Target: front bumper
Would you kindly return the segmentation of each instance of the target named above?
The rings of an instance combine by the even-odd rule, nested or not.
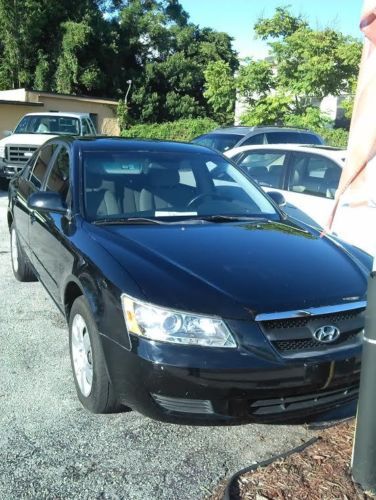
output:
[[[361,346],[339,350],[329,356],[322,355],[311,358],[299,359],[278,357],[256,345],[251,349],[240,347],[236,349],[215,349],[163,344],[132,337],[132,351],[127,351],[106,337],[101,336],[108,372],[116,394],[124,404],[151,418],[171,422],[206,425],[251,422],[268,422],[309,421],[319,414],[337,408],[357,399],[360,368]]]
[[[9,164],[5,162],[0,158],[0,177],[7,178],[5,179],[10,179],[20,171],[24,168],[24,165],[15,165]]]

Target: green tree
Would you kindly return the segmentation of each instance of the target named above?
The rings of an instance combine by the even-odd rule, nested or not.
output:
[[[178,2],[130,0],[120,12],[119,17],[120,30],[119,34],[123,69],[119,88],[126,88],[124,82],[131,77],[133,82],[132,91],[129,97],[131,119],[143,122],[163,122],[188,117],[215,117],[216,113],[203,94],[205,79],[204,73],[209,62],[222,61],[228,64],[232,73],[237,69],[238,62],[232,46],[231,38],[225,33],[219,33],[207,28],[202,29],[189,22],[187,14],[177,16]]]
[[[78,53],[88,42],[91,31],[90,26],[85,22],[76,23],[71,21],[68,21],[63,24],[64,34],[62,44],[62,52],[58,61],[58,66],[56,74],[56,88],[58,92],[63,93],[70,94],[75,91],[75,87],[79,82],[80,72],[81,69],[79,64]]]
[[[313,111],[312,99],[321,99],[327,95],[338,95],[342,93],[351,93],[353,84],[357,77],[361,51],[361,42],[353,38],[342,34],[330,28],[315,31],[301,16],[293,16],[287,8],[279,7],[271,18],[258,20],[254,27],[257,36],[268,41],[270,55],[267,61],[252,61],[240,69],[238,84],[238,91],[244,102],[248,104],[249,108],[244,118],[245,123],[250,122],[253,113],[256,113],[257,119],[261,121],[264,112],[265,122],[270,121],[274,113],[279,122],[287,124],[298,123],[316,126],[318,122],[327,123],[327,117],[323,116],[317,111]],[[279,112],[276,108],[281,96],[284,104]],[[274,111],[269,110],[267,105],[271,106]]]
[[[208,64],[207,68],[204,72],[205,82],[205,90],[204,95],[213,110],[213,115],[219,123],[224,124],[231,123],[233,118],[236,94],[234,76],[228,63],[222,60],[218,60]]]

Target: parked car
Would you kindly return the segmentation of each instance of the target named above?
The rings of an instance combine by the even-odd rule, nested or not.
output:
[[[52,112],[44,112],[42,113],[31,113],[24,116],[20,121],[13,132],[11,130],[8,136],[0,140],[0,179],[9,179],[16,173],[22,169],[26,163],[37,149],[41,145],[51,138],[58,135],[75,135],[79,136],[96,135],[96,129],[88,113]]]
[[[273,200],[284,201],[279,192],[268,195],[223,156],[207,148],[191,144],[101,138],[58,138],[49,140],[10,183],[8,213],[13,273],[20,282],[38,278],[67,319],[72,369],[78,396],[83,406],[94,412],[118,411],[122,404],[153,418],[171,422],[216,423],[305,419],[352,401],[357,397],[367,284],[372,259],[362,251],[329,237],[321,238],[317,230],[288,218]]]
[[[227,157],[232,159],[239,167],[259,183],[261,187],[268,189],[272,188],[282,193],[288,203],[300,209],[315,221],[318,227],[323,227],[327,222],[333,207],[335,195],[346,156],[346,150],[326,146],[310,147],[294,144],[247,146],[235,148],[225,153]]]
[[[193,143],[208,147],[223,152],[240,146],[266,144],[285,143],[316,144],[324,144],[323,139],[317,134],[307,130],[289,128],[283,127],[257,127],[233,126],[216,129],[209,133],[201,135],[192,140]]]
[[[321,146],[309,147],[295,144],[291,145],[282,144],[269,146],[264,145],[236,148],[225,153],[230,158],[237,163],[240,168],[257,181],[264,190],[273,189],[280,192],[285,198],[287,203],[284,209],[290,216],[303,221],[321,229],[326,227],[334,206],[335,195],[346,158],[346,150]],[[366,228],[373,227],[374,217],[374,209],[369,207],[359,208],[355,210],[349,207],[341,207],[338,211],[334,222],[333,231],[336,235],[373,255],[376,247],[376,234]]]

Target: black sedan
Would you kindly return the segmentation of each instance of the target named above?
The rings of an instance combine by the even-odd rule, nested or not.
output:
[[[307,418],[352,401],[357,398],[367,281],[372,259],[365,253],[329,237],[321,237],[316,230],[288,218],[278,206],[284,201],[278,192],[267,195],[225,157],[207,148],[189,144],[102,138],[59,138],[48,141],[10,183],[8,215],[13,272],[18,281],[39,280],[67,319],[72,370],[79,399],[86,408],[97,413],[117,411],[126,406],[156,419],[195,423],[226,423]]]

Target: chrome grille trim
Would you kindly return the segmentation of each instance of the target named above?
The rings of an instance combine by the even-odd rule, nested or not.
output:
[[[38,146],[30,145],[17,145],[9,144],[5,146],[5,153],[6,151],[5,157],[8,162],[13,164],[24,165],[31,157],[38,148]]]
[[[345,311],[350,311],[356,309],[365,309],[367,305],[367,301],[359,301],[346,304],[339,304],[331,306],[325,306],[314,308],[309,308],[302,310],[282,311],[284,312],[265,313],[257,314],[255,318],[256,321],[270,321],[275,320],[295,318],[304,317],[310,317],[314,316],[332,314]]]
[[[190,399],[169,397],[156,394],[152,394],[152,396],[158,405],[169,411],[184,413],[201,414],[214,414],[214,412],[211,401],[207,400]]]

